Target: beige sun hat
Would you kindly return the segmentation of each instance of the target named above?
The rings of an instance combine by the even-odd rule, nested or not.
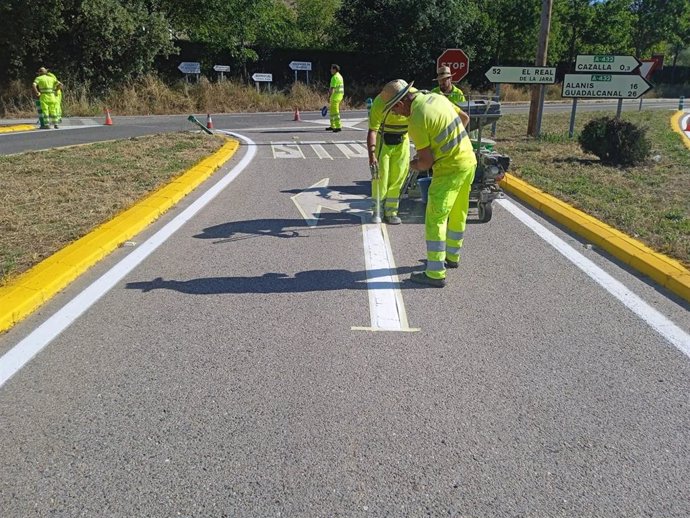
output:
[[[449,66],[442,66],[437,68],[437,77],[433,80],[438,81],[449,77],[453,77]]]
[[[403,98],[409,92],[415,82],[413,81],[408,84],[404,79],[396,79],[386,84],[383,88],[380,95],[385,104],[385,110],[389,110]]]

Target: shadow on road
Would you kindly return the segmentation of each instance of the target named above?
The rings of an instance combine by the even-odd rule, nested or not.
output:
[[[400,283],[380,281],[367,282],[367,270],[353,271],[341,269],[315,270],[300,272],[293,276],[283,273],[267,273],[261,276],[239,277],[213,277],[193,279],[185,281],[165,280],[159,277],[151,281],[131,282],[126,284],[126,289],[140,290],[145,293],[153,290],[164,289],[177,291],[181,293],[197,295],[259,293],[269,294],[274,293],[288,293],[351,290],[424,288],[424,286],[416,285],[404,280]],[[421,269],[418,267],[399,267],[392,272],[399,276]],[[389,270],[374,270],[369,272],[371,278],[389,274]]]

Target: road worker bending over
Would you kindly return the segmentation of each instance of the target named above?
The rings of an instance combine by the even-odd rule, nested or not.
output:
[[[38,76],[34,81],[32,86],[34,91],[40,102],[41,112],[40,129],[49,129],[51,122],[57,130],[58,126],[57,121],[56,100],[55,93],[62,85],[54,76],[48,75],[46,68],[42,67],[38,70]]]
[[[398,213],[400,192],[407,175],[410,157],[408,132],[408,118],[385,110],[385,103],[381,95],[377,95],[373,101],[369,115],[369,130],[367,136],[367,145],[370,169],[372,173],[372,197],[376,205],[374,213],[373,223],[380,223],[380,205],[383,201],[384,222],[395,226],[401,223]]]
[[[469,194],[477,163],[473,148],[465,128],[469,121],[469,117],[442,95],[433,93],[425,94],[410,89],[412,85],[399,78],[385,85],[380,95],[385,104],[385,110],[391,109],[394,114],[408,117],[408,132],[417,150],[417,156],[410,163],[410,169],[417,171],[433,169],[432,181],[429,187],[425,218],[425,229],[427,256],[426,272],[412,273],[410,281],[442,288],[446,283],[446,268],[458,268],[469,206]]]
[[[332,64],[330,70],[332,75],[329,90],[329,101],[330,127],[326,128],[327,131],[339,132],[342,130],[341,125],[340,111],[339,108],[344,96],[344,81],[342,76],[340,73],[340,67],[336,64]]]

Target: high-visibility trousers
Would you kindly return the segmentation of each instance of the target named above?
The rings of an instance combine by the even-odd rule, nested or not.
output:
[[[341,122],[339,106],[343,99],[343,95],[333,95],[330,99],[329,109],[330,125],[331,128],[337,129],[341,128]]]
[[[55,95],[56,101],[56,117],[58,122],[61,122],[62,118],[62,96],[63,98],[62,90],[58,90]]]
[[[46,127],[52,124],[56,124],[57,122],[56,101],[54,93],[50,92],[51,93],[41,93],[39,100],[41,109],[40,122],[42,127]]]
[[[383,202],[383,212],[385,216],[396,216],[398,213],[400,193],[408,172],[410,152],[409,139],[405,134],[401,143],[396,145],[388,145],[383,142],[380,135],[377,135],[377,145],[376,154],[379,166],[379,178],[372,180],[372,196],[377,204]]]
[[[474,177],[476,166],[476,160],[473,155],[461,164],[457,174],[443,175],[433,175],[429,188],[425,219],[425,228],[427,255],[426,275],[431,278],[442,279],[446,277],[445,260],[459,261],[460,253],[463,242],[469,205],[469,195]]]

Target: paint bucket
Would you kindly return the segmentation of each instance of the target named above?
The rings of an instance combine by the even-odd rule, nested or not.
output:
[[[432,180],[432,177],[423,177],[417,179],[417,183],[420,189],[421,198],[422,202],[426,204],[428,199],[428,192],[430,184]]]

